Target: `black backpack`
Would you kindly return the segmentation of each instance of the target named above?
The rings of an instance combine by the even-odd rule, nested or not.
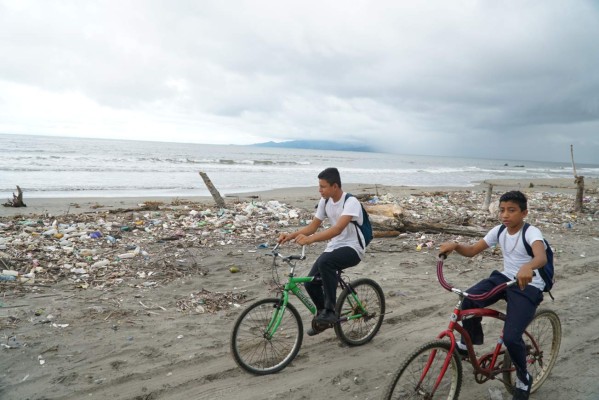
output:
[[[546,247],[546,255],[547,261],[546,265],[538,269],[538,271],[545,284],[543,292],[549,292],[550,296],[553,298],[550,292],[553,286],[554,282],[554,254],[547,240],[543,239],[545,243]],[[530,257],[534,257],[534,255],[531,247],[528,243],[525,238],[525,232],[531,224],[525,223],[522,229],[522,240],[527,253]],[[497,236],[497,240],[499,243],[499,237],[501,233],[506,229],[505,225],[501,225],[498,232]]]
[[[373,232],[371,223],[367,212],[363,206],[360,201],[360,204],[363,215],[363,222],[361,226],[355,221],[350,221],[361,231],[365,241],[365,246],[362,242],[360,236],[356,230],[356,232],[360,246],[364,248],[372,241],[373,237]],[[353,196],[352,194],[346,193],[343,206],[349,197]],[[325,208],[327,203],[329,199],[325,199]]]

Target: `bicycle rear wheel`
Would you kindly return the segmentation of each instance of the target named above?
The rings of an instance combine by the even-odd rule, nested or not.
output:
[[[385,310],[385,300],[383,292],[380,286],[374,281],[367,278],[363,278],[350,283],[366,312],[364,313],[353,296],[349,288],[344,289],[338,298],[335,311],[340,318],[353,316],[361,314],[362,316],[358,318],[340,322],[334,325],[335,332],[339,339],[350,345],[361,345],[366,343],[372,339],[377,333],[380,328],[383,321]]]
[[[453,400],[458,398],[462,380],[462,364],[456,353],[452,354],[446,371],[434,394],[433,389],[442,369],[443,365],[450,350],[450,342],[438,340],[426,343],[410,355],[395,374],[387,389],[383,399],[388,400],[422,399],[433,399]],[[430,360],[430,367],[424,372]]]
[[[258,375],[264,375],[278,372],[287,366],[295,357],[299,351],[303,338],[303,327],[299,313],[293,305],[288,303],[281,318],[281,322],[273,336],[269,338],[267,334],[267,329],[275,313],[281,312],[280,299],[270,298],[257,301],[244,310],[235,323],[232,333],[230,346],[236,363],[248,372]]]
[[[523,337],[527,350],[527,368],[529,373],[533,378],[532,393],[539,389],[547,378],[557,359],[561,341],[561,323],[559,317],[554,311],[546,309],[540,309],[528,326]],[[513,388],[515,384],[516,374],[515,370],[503,373],[504,384],[509,393],[513,395]],[[504,358],[504,368],[514,368],[509,354],[506,350]]]

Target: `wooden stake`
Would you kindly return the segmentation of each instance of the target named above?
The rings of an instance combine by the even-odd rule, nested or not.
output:
[[[577,212],[581,212],[583,209],[583,205],[582,207],[583,202],[584,192],[584,176],[578,176],[576,177],[575,178],[575,182],[577,186],[575,203],[574,207],[574,211]]]
[[[584,194],[584,176],[578,176],[576,170],[574,159],[573,150],[573,145],[571,145],[571,156],[574,175],[576,186],[577,184],[576,197],[574,207],[574,212],[580,212],[584,209],[582,205]]]
[[[493,185],[489,183],[488,184],[485,200],[481,208],[481,209],[486,210],[488,211],[489,209],[490,204],[492,195]]]
[[[200,171],[199,173],[212,196],[215,201],[217,206],[221,208],[226,208],[226,206],[225,202],[218,191],[213,184],[210,179],[205,172]]]
[[[574,176],[576,179],[577,175],[574,159],[573,150],[573,145],[571,145],[571,157],[573,169]]]

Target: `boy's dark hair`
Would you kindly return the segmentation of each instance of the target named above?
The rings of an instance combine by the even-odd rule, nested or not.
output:
[[[505,193],[500,197],[499,202],[506,202],[510,201],[515,203],[519,205],[521,211],[527,210],[527,199],[525,195],[521,192],[519,191],[511,191]]]
[[[332,185],[336,183],[341,189],[341,180],[340,175],[338,169],[333,167],[329,167],[324,170],[318,174],[318,179],[322,179],[326,181],[332,186]]]

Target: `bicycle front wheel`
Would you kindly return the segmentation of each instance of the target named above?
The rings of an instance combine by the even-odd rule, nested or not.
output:
[[[527,351],[527,369],[533,378],[532,393],[539,389],[547,378],[557,359],[561,341],[561,323],[559,317],[554,311],[547,309],[542,309],[537,311],[536,315],[528,326],[523,336]],[[513,395],[513,388],[515,384],[516,376],[515,370],[503,373],[504,384],[509,393]],[[506,350],[504,358],[504,368],[508,368],[513,369],[513,365],[508,351]]]
[[[258,375],[264,375],[278,372],[284,368],[295,358],[301,346],[303,337],[303,327],[299,313],[293,305],[288,303],[283,312],[275,319],[280,319],[280,324],[271,338],[267,331],[275,315],[282,312],[280,299],[271,298],[260,300],[249,306],[238,318],[234,326],[231,337],[231,350],[237,364],[248,372]]]
[[[350,319],[341,322],[334,325],[335,332],[339,339],[350,345],[361,345],[367,343],[376,335],[382,324],[385,311],[385,300],[383,291],[379,285],[374,281],[367,278],[363,278],[351,283],[351,286],[354,290],[359,301],[357,302],[349,288],[344,289],[337,301],[336,308],[337,315],[341,318],[345,317]],[[353,319],[350,317],[361,315],[360,317]]]
[[[438,340],[427,343],[412,353],[395,374],[383,398],[387,400],[422,399],[441,399],[453,400],[458,398],[462,380],[462,362],[456,354],[450,354],[450,342]],[[450,361],[438,386],[434,389],[436,383],[443,369],[443,364],[449,355]]]

